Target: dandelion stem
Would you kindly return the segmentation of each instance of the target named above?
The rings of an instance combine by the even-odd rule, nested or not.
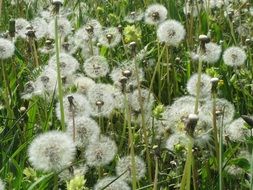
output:
[[[216,113],[216,96],[217,96],[216,92],[212,92],[212,117],[213,117],[212,120],[213,131],[214,139],[215,146],[216,152],[216,156],[218,162],[219,160],[219,150],[218,135],[217,125],[216,120],[217,122]]]
[[[32,50],[33,48],[34,60],[37,68],[39,66],[39,62],[37,50],[34,38],[31,39]]]
[[[155,175],[154,179],[153,190],[157,190],[157,186],[158,184],[157,185],[158,181],[158,170],[159,172],[158,165],[158,159],[156,155],[155,157]]]
[[[65,125],[64,112],[63,99],[62,84],[61,75],[60,66],[59,49],[59,45],[58,28],[58,17],[56,14],[55,19],[55,41],[56,55],[57,71],[57,76],[58,90],[60,106],[61,120],[61,126],[64,131],[65,129]]]
[[[55,172],[54,177],[54,185],[53,190],[58,190],[58,176]]]
[[[219,144],[219,190],[222,190],[223,188],[223,177],[222,173],[223,165],[223,122],[224,114],[222,116],[222,120],[220,121],[222,121],[219,127],[220,131],[219,129],[219,141],[220,139]],[[224,113],[224,109],[223,108],[223,113]]]
[[[194,111],[195,114],[198,114],[198,110],[199,102],[200,94],[201,80],[202,64],[202,60],[199,60],[198,68],[198,72],[197,85],[196,97]]]

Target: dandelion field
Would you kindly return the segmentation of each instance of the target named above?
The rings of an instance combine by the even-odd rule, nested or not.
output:
[[[87,190],[143,190],[147,189],[158,190],[176,189],[181,190],[253,190],[253,64],[252,60],[253,28],[253,6],[251,0],[138,0],[78,0],[74,1],[52,0],[0,0],[0,69],[0,190],[42,190],[46,189]]]

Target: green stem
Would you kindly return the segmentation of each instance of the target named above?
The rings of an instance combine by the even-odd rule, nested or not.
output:
[[[155,176],[154,181],[153,190],[157,190],[157,186],[158,184],[157,185],[158,181],[158,174],[159,170],[158,165],[158,159],[156,155],[155,157]]]
[[[197,86],[196,97],[194,111],[195,114],[198,114],[198,110],[199,102],[200,95],[201,79],[202,66],[202,62],[200,59],[198,66],[198,71]]]
[[[219,144],[219,190],[222,190],[223,188],[223,177],[222,173],[223,163],[223,121],[222,124],[220,125],[219,136],[220,141]],[[223,120],[223,118],[221,119]]]
[[[217,121],[216,114],[216,96],[217,96],[216,92],[213,92],[212,95],[212,118],[213,116],[212,120],[213,132],[214,138],[214,142],[215,146],[216,154],[217,161],[219,161],[219,150],[218,135],[217,123],[215,122]]]
[[[59,49],[59,45],[58,28],[58,17],[56,14],[55,19],[55,41],[56,55],[57,71],[57,76],[58,90],[60,106],[61,120],[61,124],[62,130],[65,130],[65,125],[64,112],[63,99],[62,82],[61,77],[60,62],[59,53],[60,55]]]
[[[55,172],[54,177],[54,183],[53,190],[58,190],[58,176]]]

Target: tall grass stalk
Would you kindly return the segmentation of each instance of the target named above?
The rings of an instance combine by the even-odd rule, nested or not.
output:
[[[222,190],[223,188],[223,176],[222,172],[223,166],[223,122],[222,122],[220,126],[219,124],[219,190]],[[222,120],[223,121],[223,117]]]
[[[55,15],[55,43],[56,55],[57,71],[57,76],[58,90],[60,106],[61,122],[61,126],[64,131],[65,129],[65,124],[64,113],[63,98],[62,81],[61,77],[60,62],[59,54],[60,54],[59,48],[59,44],[58,27],[58,15]]]

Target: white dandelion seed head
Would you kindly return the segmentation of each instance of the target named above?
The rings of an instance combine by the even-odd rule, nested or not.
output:
[[[30,24],[26,19],[22,18],[17,18],[16,20],[15,18],[15,23],[16,37],[19,37],[24,39],[26,38],[27,26],[31,25]]]
[[[118,109],[123,109],[124,107],[124,95],[120,89],[116,88],[112,88],[112,91],[111,91],[113,99],[114,99],[115,108]]]
[[[144,15],[145,14],[141,11],[132,11],[134,12],[130,12],[127,16],[125,16],[124,20],[129,23],[131,24],[142,20]]]
[[[178,46],[179,44],[185,37],[186,32],[183,25],[179,22],[175,20],[168,20],[166,21],[165,21],[158,26],[157,32],[157,36],[159,41],[162,42],[166,43],[168,45],[174,46]]]
[[[170,128],[169,122],[168,121],[164,119],[158,120],[159,119],[154,119],[153,129],[154,131],[155,137],[156,139],[160,139],[166,136],[167,135],[172,131]],[[148,125],[149,127],[150,129],[152,125],[151,123],[152,123],[150,120],[150,125]]]
[[[223,60],[226,65],[232,66],[237,67],[235,66],[240,66],[244,64],[247,58],[247,56],[245,52],[242,48],[238,47],[230,47],[224,51],[223,56]]]
[[[72,140],[69,136],[62,132],[56,131],[51,131],[42,134],[36,137],[29,146],[28,153],[29,160],[32,165],[35,169],[45,171],[43,172],[58,171],[66,167],[71,164],[75,157],[75,153],[76,151],[75,146]]]
[[[196,138],[195,136],[194,142],[198,147],[205,148],[207,144],[208,145],[211,146],[211,142],[213,141],[212,138],[212,136],[209,131],[205,133],[201,133],[203,134],[197,136]]]
[[[12,57],[14,54],[15,48],[14,44],[10,41],[6,39],[2,38],[0,38],[0,59],[6,59]]]
[[[88,94],[87,93],[91,87],[95,85],[95,84],[94,80],[91,79],[87,77],[81,76],[77,76],[74,81],[74,84],[77,88],[77,92],[84,94]]]
[[[233,120],[235,112],[235,108],[233,104],[227,100],[226,99],[222,99],[218,98],[216,100],[216,111],[217,111],[221,112],[221,116],[220,116],[216,119],[223,119],[223,123],[226,124],[230,123]],[[200,109],[200,113],[199,111],[200,116],[211,122],[213,116],[212,115],[213,104],[212,101],[207,101]]]
[[[186,148],[186,147],[189,143],[190,142],[189,139],[185,133],[176,133],[172,134],[167,140],[166,143],[166,147],[168,150],[175,151],[177,147],[178,146]]]
[[[92,78],[97,78],[106,76],[106,75],[109,71],[109,66],[105,57],[101,56],[92,56],[84,62],[83,67],[83,68],[88,76]]]
[[[117,163],[116,168],[116,174],[119,175],[117,176],[122,175],[121,178],[122,179],[126,181],[131,182],[132,181],[132,177],[131,166],[132,168],[131,156],[124,156],[126,157],[122,157]],[[136,180],[140,180],[141,178],[145,177],[146,169],[146,165],[142,158],[138,156],[133,157],[135,158],[136,177]]]
[[[237,118],[239,119],[236,119],[229,124],[227,124],[224,128],[224,133],[231,141],[240,142],[244,142],[247,136],[248,137],[249,137],[251,133],[251,130],[246,127],[246,123],[245,122],[242,118]]]
[[[88,92],[87,96],[89,100],[91,107],[91,115],[96,116],[103,116],[108,117],[112,112],[115,107],[115,104],[114,99],[111,92],[113,91],[113,86],[105,84],[94,84],[96,85],[92,86]]]
[[[4,183],[0,178],[0,190],[4,190],[5,188],[5,184]]]
[[[68,122],[73,120],[73,117],[80,117],[89,116],[91,111],[91,108],[89,103],[87,99],[84,95],[77,93],[67,94],[63,99],[63,103],[65,119],[65,122]],[[56,108],[56,115],[59,120],[60,120],[61,116],[60,109],[60,103],[57,103]],[[72,101],[72,103],[69,102]]]
[[[52,15],[50,11],[46,10],[43,10],[39,12],[39,16],[43,19],[48,23],[52,20]]]
[[[35,87],[35,85],[33,81],[28,81],[24,86],[24,90],[21,94],[21,98],[27,100],[31,99],[34,95]]]
[[[90,142],[97,141],[99,137],[100,131],[100,127],[99,129],[97,122],[92,119],[88,117],[82,116],[78,116],[80,117],[75,118],[75,143],[77,147],[82,148],[86,147]],[[73,137],[73,121],[68,121],[67,126],[67,135],[68,133],[70,137]]]
[[[57,24],[58,24],[58,28],[59,36],[62,38],[64,38],[70,34],[72,30],[72,27],[70,22],[67,18],[63,17],[59,17]],[[51,20],[48,25],[48,33],[50,38],[54,39],[55,35],[55,20]]]
[[[199,14],[201,7],[199,6],[196,5],[198,4],[191,2],[191,4],[188,0],[188,2],[186,2],[184,6],[183,11],[185,15],[192,15],[193,17],[197,17]]]
[[[107,188],[104,189],[107,190],[129,190],[131,189],[127,183],[119,178],[120,179],[114,180],[117,178],[112,176],[110,177],[105,177],[99,180],[94,187],[94,190],[100,190],[104,188],[104,187],[110,183],[111,183]],[[113,183],[110,182],[114,181]]]
[[[35,87],[34,94],[37,95],[41,96],[44,95],[49,95],[53,94],[54,90],[55,92],[57,88],[57,74],[55,70],[49,67],[46,67],[39,76],[34,83]]]
[[[91,142],[87,147],[85,152],[85,156],[87,164],[87,165],[92,166],[103,166],[109,164],[114,158],[117,152],[117,147],[114,141],[110,139],[111,138],[105,136],[101,136],[99,140]]]
[[[245,173],[243,169],[241,167],[234,165],[229,165],[225,167],[225,171],[229,174],[233,176],[241,176]]]
[[[79,67],[79,62],[72,56],[68,54],[64,53],[60,53],[59,58],[60,62],[61,76],[64,77],[73,74]],[[51,57],[48,63],[48,66],[56,70],[57,68],[56,55],[55,55]]]
[[[119,44],[121,40],[121,35],[119,31],[116,27],[110,27],[105,29],[99,34],[98,39],[99,43],[100,43],[104,46],[110,48],[112,48]]]
[[[93,45],[91,50],[91,47],[88,45],[83,45],[81,48],[81,56],[82,54],[84,58],[87,59],[88,59],[93,56],[99,56],[99,49],[98,47]]]
[[[137,78],[137,74],[138,74],[140,82],[144,80],[144,73],[142,68],[137,68],[137,71],[135,65],[132,61],[125,61],[122,63],[117,67],[116,67],[111,71],[110,76],[113,81],[115,86],[120,89],[124,88],[120,82],[120,81],[124,75],[123,74],[124,71],[129,71],[131,72],[131,76],[129,76],[127,80],[124,89],[128,92],[137,87],[138,83]]]
[[[201,74],[200,87],[200,98],[202,98],[202,99],[207,97],[210,96],[211,92],[211,77],[208,75],[203,73]],[[198,74],[196,73],[194,74],[193,74],[187,82],[187,90],[189,94],[196,96],[197,90]]]
[[[37,17],[35,18],[30,22],[32,27],[33,27],[34,31],[35,31],[35,35],[37,39],[40,39],[46,36],[48,32],[48,25],[46,21],[43,18]]]
[[[167,10],[163,5],[159,4],[153,4],[149,6],[148,7],[145,12],[144,18],[146,23],[152,25],[156,25],[166,20],[167,16]]]
[[[79,48],[79,47],[76,42],[76,40],[73,36],[69,36],[67,41],[66,41],[62,43],[61,42],[62,49],[61,47],[61,52],[72,55],[76,53]]]
[[[200,48],[198,52],[199,56],[199,59],[203,61],[204,62],[206,62],[212,64],[217,62],[220,58],[221,53],[222,51],[221,46],[217,45],[216,43],[210,42],[205,44],[205,49],[204,53],[200,53]]]
[[[89,19],[86,23],[86,27],[91,27],[93,32],[93,36],[96,37],[98,37],[102,30],[102,27],[99,21],[95,19]]]
[[[136,89],[131,95],[130,93],[129,102],[131,106],[134,111],[139,112],[141,111],[141,103],[143,107],[143,111],[152,110],[153,104],[155,100],[153,95],[151,91],[150,93],[149,90],[147,89],[143,89],[143,87],[140,91],[140,93],[138,89]],[[148,97],[148,95],[149,96],[149,100]],[[149,95],[150,94],[150,97]]]
[[[88,32],[87,32],[85,27],[84,26],[80,28],[75,32],[75,33],[73,37],[74,39],[75,44],[79,47],[82,48],[84,46],[90,46],[88,45],[89,41],[89,36]]]

